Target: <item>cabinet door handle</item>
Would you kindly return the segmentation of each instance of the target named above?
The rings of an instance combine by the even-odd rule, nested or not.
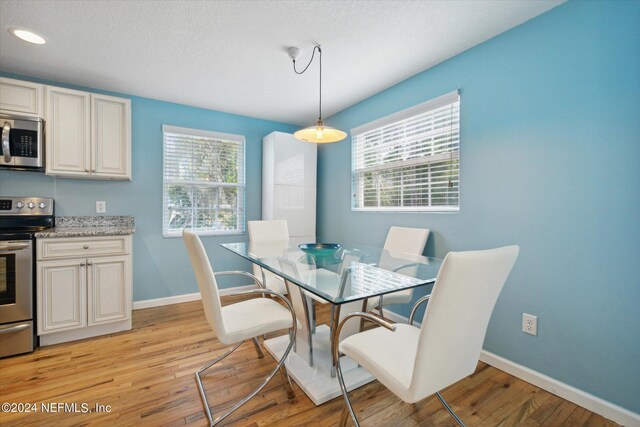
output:
[[[93,266],[93,263],[89,262],[87,262],[87,266]]]
[[[83,267],[87,265],[85,263],[81,263],[80,266],[81,267]]]
[[[89,246],[88,245],[84,245],[83,248],[85,249],[89,249]]]

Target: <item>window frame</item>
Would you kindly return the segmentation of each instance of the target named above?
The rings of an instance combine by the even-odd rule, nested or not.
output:
[[[361,125],[351,130],[351,210],[355,212],[406,213],[434,213],[438,214],[459,213],[461,203],[461,172],[460,115],[461,107],[460,90],[458,89],[414,106],[405,109]],[[437,206],[381,206],[357,207],[358,199],[364,195],[359,193],[357,176],[360,172],[356,172],[357,152],[356,136],[360,134],[399,122],[455,102],[458,102],[458,147],[451,159],[457,160],[458,174],[458,206],[441,205]],[[424,163],[414,159],[394,162],[398,168],[435,163],[436,162]],[[371,167],[378,170],[391,169],[380,165]]]
[[[167,189],[169,185],[174,184],[195,187],[203,187],[216,188],[231,187],[239,189],[239,200],[236,209],[237,223],[238,227],[233,230],[196,229],[192,228],[187,229],[195,234],[203,236],[245,235],[246,229],[246,137],[241,135],[167,125],[162,125],[163,143],[162,205],[162,232],[164,238],[181,238],[183,228],[175,231],[170,231],[165,220],[165,214],[169,207]],[[238,184],[232,183],[202,181],[198,180],[192,181],[167,179],[166,171],[167,165],[167,134],[176,134],[184,137],[207,138],[242,144],[242,148],[238,152],[242,157],[242,161],[238,162]]]

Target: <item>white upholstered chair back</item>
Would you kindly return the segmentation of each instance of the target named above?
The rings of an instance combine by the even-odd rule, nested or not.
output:
[[[215,276],[205,250],[199,237],[191,232],[184,229],[182,235],[192,266],[201,295],[206,318],[217,338],[225,344],[229,344],[226,340],[226,332],[224,328],[224,323],[222,318],[220,297]]]
[[[422,255],[428,238],[430,230],[427,229],[392,226],[389,230],[384,246],[384,249],[390,252],[405,252],[417,255]]]
[[[397,259],[406,258],[411,258],[404,254],[415,255],[422,256],[430,231],[429,229],[413,228],[391,226],[388,232],[384,247],[386,251],[381,254],[379,264],[382,268],[395,269],[397,267]],[[383,299],[383,305],[396,304],[405,304],[411,301],[413,293],[413,289],[409,289],[385,295]],[[397,273],[413,276],[417,268],[408,266],[398,270]],[[369,299],[367,310],[371,310],[379,305],[378,299]]]
[[[286,220],[266,220],[262,221],[248,221],[248,232],[250,241],[257,243],[267,242],[284,241],[289,240],[289,233]]]
[[[285,242],[289,240],[289,235],[288,226],[286,220],[261,220],[259,221],[248,221],[248,233],[250,242],[255,243],[278,242]],[[271,272],[265,270],[264,275],[265,281],[264,286],[284,294],[287,293],[284,282]],[[253,274],[262,280],[262,270],[255,262],[253,265]]]
[[[499,294],[516,260],[519,250],[519,246],[509,246],[490,250],[462,252],[450,252],[445,258],[438,275],[422,321],[413,375],[410,387],[410,393],[417,396],[427,396],[448,386],[473,373],[477,364],[490,318]]]

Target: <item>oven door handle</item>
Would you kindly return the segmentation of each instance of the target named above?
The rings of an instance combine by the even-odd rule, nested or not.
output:
[[[28,323],[24,323],[24,324],[17,325],[12,327],[1,329],[0,330],[0,334],[6,334],[14,332],[17,332],[28,329],[32,326]]]
[[[20,245],[0,246],[0,252],[14,251],[21,250],[25,249],[29,247],[29,244],[20,244]]]
[[[2,144],[4,159],[6,163],[10,162],[12,159],[9,142],[10,142],[10,136],[11,126],[9,122],[5,121],[3,129],[2,138]]]

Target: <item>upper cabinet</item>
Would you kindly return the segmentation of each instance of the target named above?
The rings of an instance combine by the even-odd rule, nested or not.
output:
[[[131,126],[130,122],[131,112],[130,100],[102,95],[93,94],[91,98],[91,134],[92,160],[91,167],[93,176],[114,179],[131,179]]]
[[[45,170],[47,175],[74,178],[92,179],[131,180],[131,101],[127,99],[0,77],[0,114],[41,117],[45,119]]]
[[[131,180],[131,109],[130,100],[63,88],[46,86],[46,144],[47,148],[46,171],[48,175],[79,178]]]
[[[46,92],[47,105],[46,138],[47,155],[46,160],[46,173],[50,175],[73,176],[85,177],[90,175],[91,152],[90,141],[90,110],[91,105],[90,94],[85,92],[49,86]]]
[[[0,77],[0,113],[5,113],[30,116],[36,116],[42,118],[44,114],[43,99],[44,85],[30,82]]]

